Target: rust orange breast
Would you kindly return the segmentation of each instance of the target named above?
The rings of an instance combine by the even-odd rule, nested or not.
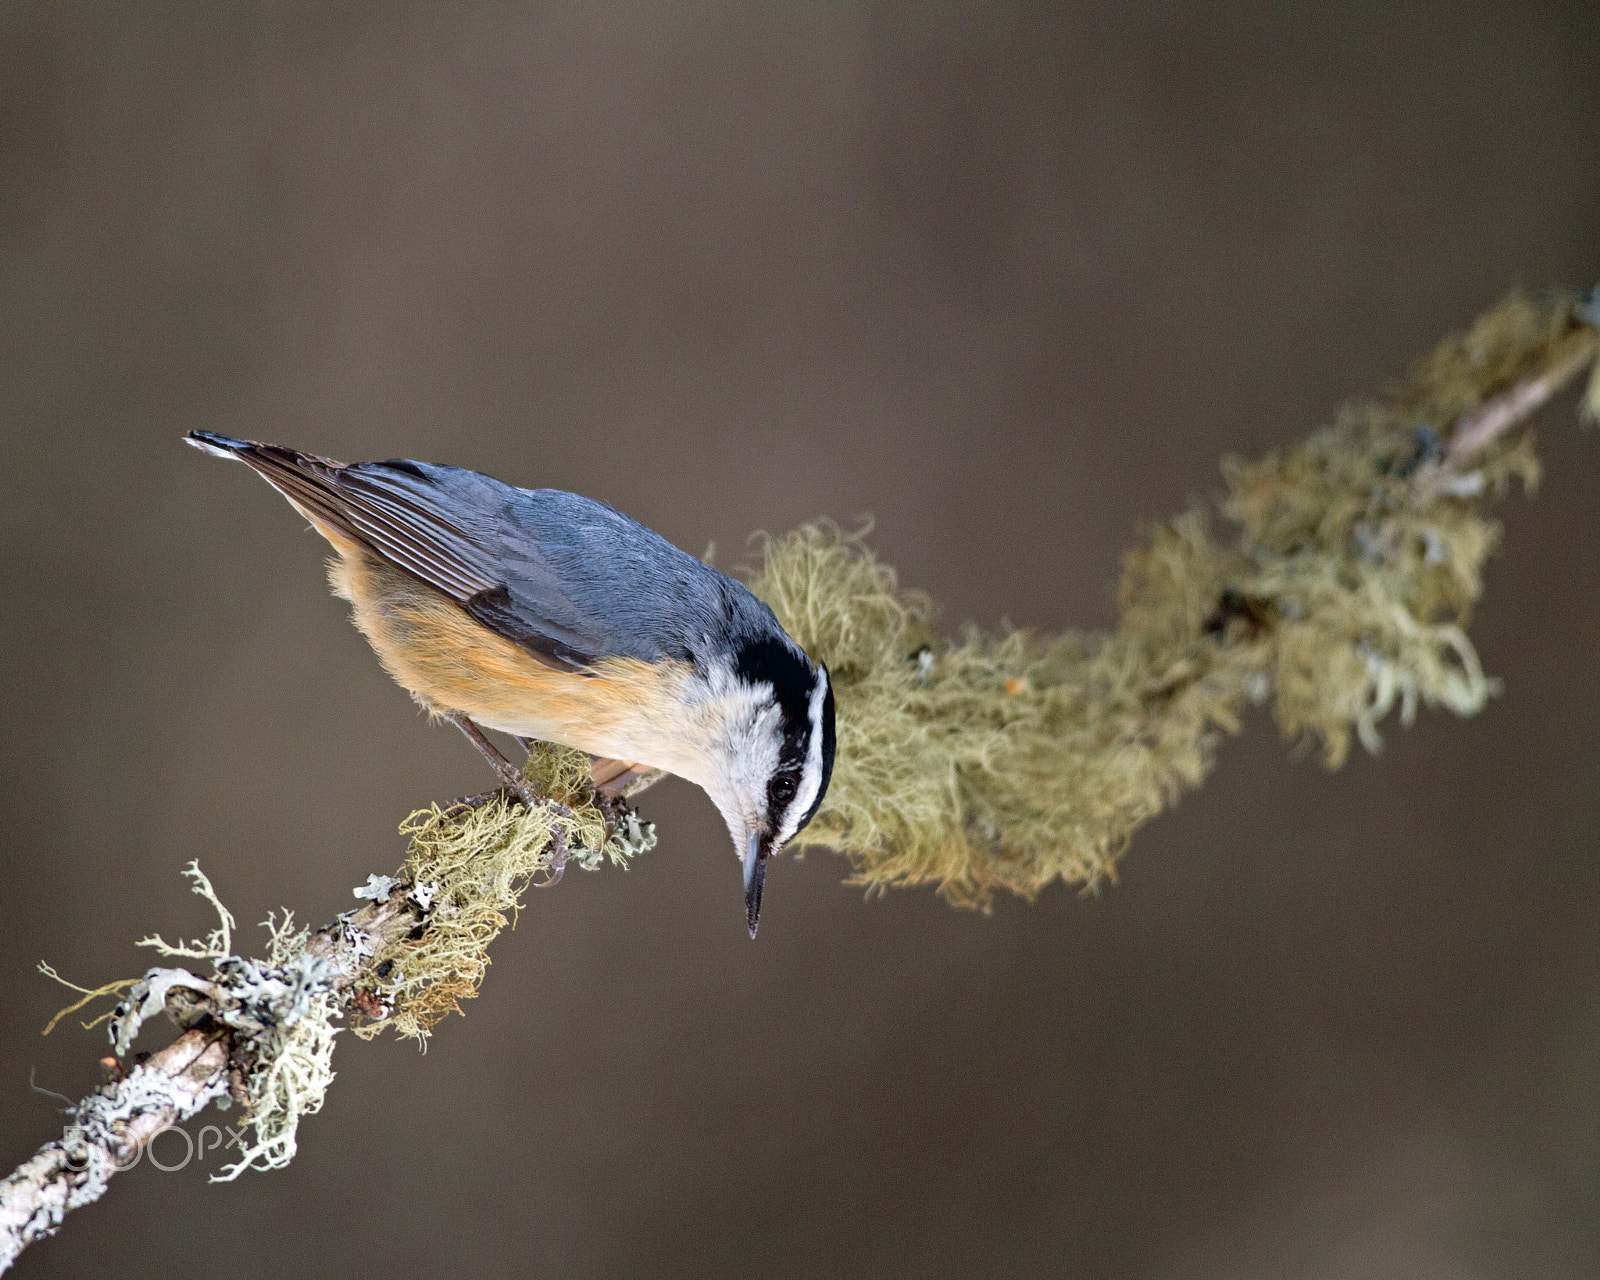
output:
[[[330,586],[352,604],[353,620],[375,650],[385,669],[430,712],[460,711],[485,727],[568,745],[598,756],[618,757],[677,772],[677,695],[689,667],[674,660],[653,664],[630,658],[603,659],[586,673],[553,670],[513,642],[483,626],[449,598],[335,532],[318,527],[340,554],[329,565]]]

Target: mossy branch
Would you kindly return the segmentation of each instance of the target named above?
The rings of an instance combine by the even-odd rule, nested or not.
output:
[[[1350,406],[1300,445],[1257,461],[1224,460],[1225,495],[1152,529],[1125,558],[1116,631],[1101,635],[966,631],[956,640],[940,635],[935,601],[898,585],[894,570],[877,562],[862,540],[823,523],[763,543],[763,562],[751,584],[804,647],[830,662],[839,705],[838,763],[826,804],[800,841],[844,852],[867,887],[932,884],[957,905],[985,907],[999,888],[1030,897],[1055,879],[1090,886],[1110,877],[1134,830],[1207,776],[1222,735],[1237,731],[1246,707],[1270,703],[1284,734],[1317,744],[1331,767],[1343,761],[1353,739],[1376,752],[1381,721],[1396,708],[1407,723],[1421,704],[1472,715],[1494,690],[1464,629],[1500,530],[1482,507],[1516,480],[1531,490],[1540,474],[1529,435],[1512,430],[1596,358],[1595,295],[1513,296],[1421,361],[1388,397]],[[1592,380],[1585,405],[1600,414],[1600,379]]]
[[[830,663],[839,702],[838,764],[827,802],[803,840],[846,853],[863,885],[935,884],[953,903],[983,907],[998,888],[1030,896],[1055,879],[1091,886],[1111,876],[1133,830],[1207,775],[1222,735],[1238,730],[1245,707],[1270,703],[1285,734],[1319,744],[1330,766],[1343,761],[1353,739],[1376,751],[1379,723],[1397,707],[1404,722],[1423,704],[1473,714],[1493,689],[1464,630],[1500,529],[1481,512],[1485,499],[1538,480],[1538,464],[1520,423],[1596,360],[1600,304],[1594,295],[1514,296],[1436,350],[1386,399],[1349,408],[1298,447],[1252,463],[1225,460],[1226,496],[1152,529],[1125,558],[1118,629],[1109,635],[964,632],[958,640],[940,635],[935,601],[903,588],[857,536],[823,523],[766,542],[752,585],[805,647]],[[543,802],[527,807],[498,792],[411,815],[406,866],[354,891],[370,902],[315,933],[270,918],[266,960],[231,955],[233,920],[195,864],[188,873],[220,917],[209,937],[177,946],[146,938],[169,957],[211,960],[210,976],[168,967],[84,995],[124,994],[112,1015],[108,1084],[79,1103],[67,1131],[0,1183],[0,1269],[103,1190],[155,1135],[215,1102],[242,1104],[254,1140],[223,1176],[289,1162],[300,1117],[321,1107],[339,1022],[367,1037],[389,1027],[424,1042],[434,1024],[479,989],[492,943],[530,886],[565,863],[622,863],[654,844],[654,832],[621,803],[596,804],[585,756],[541,747],[526,768]],[[172,1045],[128,1064],[122,1060],[145,1019],[163,1011],[183,1029]],[[1600,418],[1600,375],[1585,394],[1585,414]]]

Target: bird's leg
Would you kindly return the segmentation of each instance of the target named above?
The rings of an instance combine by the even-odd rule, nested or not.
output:
[[[666,771],[659,769],[654,769],[640,775],[626,786],[620,793],[622,798],[629,800],[656,784],[667,776]]]
[[[569,821],[573,815],[567,806],[539,794],[528,780],[493,744],[465,713],[451,712],[447,716],[477,748],[502,780],[507,788],[531,809],[544,802]],[[566,829],[557,822],[551,829],[552,847],[545,880],[534,882],[541,888],[553,886],[561,880],[569,857]],[[518,737],[518,741],[531,749],[531,741]]]
[[[517,735],[513,735],[514,739],[524,751],[531,755],[536,741],[534,738]]]
[[[550,797],[540,795],[525,776],[503,755],[468,716],[459,712],[450,712],[445,716],[470,740],[500,777],[506,788],[531,808],[545,802],[567,819],[572,819],[571,809]],[[545,880],[537,882],[538,887],[549,887],[561,881],[569,855],[566,830],[560,823],[552,828],[552,851]],[[589,797],[599,808],[606,821],[607,839],[630,808],[621,796],[609,795],[598,789],[591,789]],[[531,752],[534,740],[518,736],[517,741]]]
[[[524,774],[519,770],[502,754],[469,717],[459,712],[449,712],[446,717],[469,739],[499,776],[506,787],[530,808],[536,807],[542,800]]]

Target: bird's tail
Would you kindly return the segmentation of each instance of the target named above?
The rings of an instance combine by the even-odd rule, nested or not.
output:
[[[348,539],[364,540],[351,521],[347,502],[343,499],[336,481],[337,473],[344,469],[344,463],[277,445],[245,440],[205,431],[190,431],[185,438],[186,442],[214,456],[237,459],[247,464],[286,498],[331,541],[330,530]]]
[[[224,458],[241,458],[246,452],[259,447],[256,443],[215,433],[200,431],[190,431],[185,438],[186,442],[203,451]]]
[[[218,457],[238,459],[258,470],[287,467],[299,470],[343,469],[344,463],[282,446],[246,440],[206,431],[189,431],[185,437],[186,442],[203,451]]]

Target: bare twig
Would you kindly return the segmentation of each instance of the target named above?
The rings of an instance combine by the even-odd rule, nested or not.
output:
[[[1504,394],[1461,416],[1457,421],[1447,446],[1445,467],[1455,469],[1467,463],[1497,438],[1530,416],[1592,363],[1595,357],[1595,347],[1591,331],[1581,330],[1562,355],[1556,358],[1549,368],[1519,382]]]
[[[1517,382],[1507,391],[1457,418],[1441,456],[1426,462],[1417,471],[1413,504],[1423,506],[1465,479],[1482,483],[1481,476],[1466,474],[1470,467],[1495,441],[1528,418],[1595,362],[1597,350],[1594,330],[1586,327],[1575,329],[1546,368]],[[1472,496],[1476,487],[1458,491],[1455,496]]]

